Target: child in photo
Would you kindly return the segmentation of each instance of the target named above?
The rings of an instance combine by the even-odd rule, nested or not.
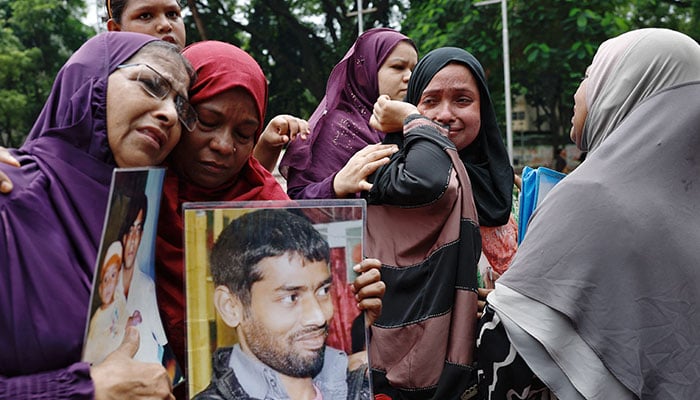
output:
[[[92,316],[90,322],[83,360],[92,363],[100,363],[106,355],[115,350],[122,341],[128,319],[126,308],[126,300],[117,288],[117,284],[122,262],[122,246],[119,241],[115,241],[109,247],[105,255],[104,262],[100,271],[98,286],[98,292],[101,303]]]

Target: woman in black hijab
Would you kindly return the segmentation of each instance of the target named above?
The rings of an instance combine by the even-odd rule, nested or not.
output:
[[[443,47],[430,52],[417,64],[409,82],[406,101],[418,107],[421,114],[431,117],[429,112],[421,111],[421,99],[426,88],[435,76],[449,64],[460,64],[467,67],[475,79],[479,89],[481,108],[480,106],[481,126],[474,141],[463,149],[458,149],[460,159],[464,162],[470,179],[481,226],[491,227],[504,225],[508,222],[511,211],[514,176],[497,122],[493,105],[482,66],[474,56],[462,49],[451,47]]]
[[[425,399],[468,398],[476,379],[474,365],[477,276],[477,263],[481,254],[482,242],[479,225],[492,228],[511,227],[513,232],[510,256],[515,250],[515,225],[510,218],[513,181],[513,173],[496,122],[495,115],[482,68],[471,54],[456,48],[441,48],[430,53],[418,63],[409,83],[406,103],[379,98],[373,117],[378,127],[390,132],[383,124],[390,113],[401,122],[401,132],[387,134],[385,142],[397,144],[400,150],[372,176],[373,187],[366,195],[368,205],[366,255],[383,260],[382,277],[387,286],[382,315],[373,326],[370,347],[375,393],[388,395],[392,398],[420,398]]]

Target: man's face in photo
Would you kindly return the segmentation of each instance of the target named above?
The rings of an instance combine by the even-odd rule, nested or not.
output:
[[[142,235],[144,223],[144,214],[143,210],[140,210],[137,215],[128,232],[124,236],[124,267],[127,269],[131,269],[134,265],[138,248],[139,247]]]
[[[287,253],[281,256],[265,258],[258,263],[258,267],[262,274],[262,279],[251,286],[251,305],[244,311],[241,326],[246,346],[260,361],[285,375],[295,377],[312,377],[319,373],[323,365],[325,345],[329,325],[334,313],[331,295],[331,277],[328,264],[324,261],[310,262],[299,255]]]

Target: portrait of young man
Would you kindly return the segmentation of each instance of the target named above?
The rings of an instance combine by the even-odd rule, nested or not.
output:
[[[262,208],[239,216],[222,230],[211,251],[210,266],[214,288],[213,301],[216,312],[227,328],[235,332],[237,343],[217,349],[213,355],[211,383],[193,399],[340,399],[371,398],[366,351],[350,355],[327,344],[327,337],[335,313],[332,289],[334,284],[329,243],[307,218],[285,209]],[[379,260],[364,260],[354,268],[360,274],[352,283],[359,308],[367,309],[368,321],[380,313],[384,286],[379,277]]]

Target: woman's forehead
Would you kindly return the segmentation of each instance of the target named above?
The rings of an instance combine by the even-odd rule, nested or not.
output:
[[[474,74],[469,67],[461,63],[449,63],[437,72],[427,84],[424,92],[438,88],[445,90],[462,90],[466,88],[478,90],[478,85]]]
[[[142,63],[148,65],[166,78],[177,92],[182,95],[187,95],[188,89],[190,84],[188,75],[185,67],[181,60],[175,54],[165,50],[144,51],[138,53],[128,60],[128,63]]]

